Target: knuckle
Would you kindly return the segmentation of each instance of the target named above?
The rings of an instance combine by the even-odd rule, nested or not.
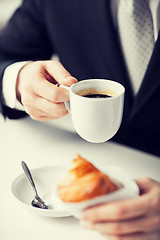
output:
[[[34,86],[33,82],[35,83],[35,79],[34,81],[28,81],[27,82],[25,88],[26,86],[26,91],[31,92],[33,91]]]
[[[115,234],[119,234],[123,232],[123,230],[121,224],[116,223],[115,222],[111,228],[111,232],[115,235]]]
[[[152,200],[150,202],[150,208],[156,212],[160,211],[160,196],[158,195],[159,196],[154,196]]]
[[[23,105],[25,106],[29,106],[33,105],[34,99],[32,95],[24,93],[24,96],[23,94],[21,100]]]
[[[52,60],[54,61],[50,61],[51,64],[58,65],[58,66],[62,64],[57,60]]]
[[[56,113],[57,116],[60,117],[66,115],[68,112],[64,105],[65,104],[57,104]]]
[[[33,71],[32,71],[28,73],[28,78],[26,73],[24,84],[24,87],[23,87],[25,91],[32,92],[34,89],[37,83],[37,71],[35,70]]]
[[[66,108],[64,107],[65,108],[61,108],[59,111],[59,116],[63,116],[67,114],[68,112]]]
[[[145,228],[146,232],[150,232],[156,230],[160,228],[160,216],[154,216],[156,217],[151,217],[153,218],[149,220],[147,226]]]
[[[65,112],[65,111],[61,113],[60,117],[64,117],[63,116],[67,115],[68,112]]]
[[[52,94],[51,98],[53,102],[56,102],[54,103],[58,102],[58,95],[55,91],[54,94]]]
[[[144,182],[145,182],[149,184],[151,183],[149,182],[153,181],[148,177],[145,177],[143,178]]]
[[[31,114],[29,114],[32,119],[35,120],[39,120],[39,117]]]
[[[51,68],[56,68],[62,65],[61,64],[58,60],[48,60],[50,61],[46,61],[47,66]]]
[[[57,103],[59,100],[59,91],[57,90],[60,90],[56,87],[52,89],[51,90],[50,94],[50,98],[53,102]]]
[[[35,69],[38,70],[36,69],[41,69],[41,66],[42,68],[45,62],[40,60],[36,61],[35,61],[31,63],[34,70]]]
[[[36,110],[29,107],[25,107],[25,112],[34,120],[38,120],[38,116],[36,116],[35,111]]]
[[[93,221],[96,220],[94,221],[101,219],[101,213],[99,211],[95,210],[92,212],[92,219]]]
[[[155,217],[154,218],[152,221],[153,221],[152,226],[153,224],[154,229],[160,229],[160,216],[158,215]]]
[[[123,215],[125,214],[126,210],[124,206],[120,206],[120,207],[114,209],[114,213],[115,219],[120,220],[118,219],[122,219]]]

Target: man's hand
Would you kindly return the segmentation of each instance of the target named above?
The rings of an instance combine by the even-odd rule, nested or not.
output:
[[[67,111],[65,107],[64,102],[69,100],[69,94],[66,89],[57,87],[56,83],[62,84],[67,86],[71,86],[72,84],[77,82],[76,78],[72,77],[68,71],[62,66],[60,62],[54,61],[38,61],[29,63],[22,68],[19,73],[16,87],[17,99],[24,105],[25,111],[29,114],[32,119],[41,121],[45,121],[61,117],[67,114]]]
[[[150,179],[146,178],[144,179],[138,179],[137,183],[141,191],[141,195],[134,199],[124,200],[108,203],[90,208],[83,211],[81,220],[81,224],[88,229],[92,229],[97,231],[103,235],[108,239],[113,240],[160,240],[160,183]]]

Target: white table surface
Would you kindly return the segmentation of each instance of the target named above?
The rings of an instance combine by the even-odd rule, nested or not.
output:
[[[104,238],[96,232],[84,229],[80,226],[78,220],[73,217],[59,218],[47,218],[38,216],[22,208],[12,194],[11,189],[11,185],[13,181],[18,175],[23,173],[21,166],[21,161],[23,160],[27,162],[30,168],[34,168],[55,165],[68,165],[75,156],[76,156],[77,152],[100,167],[104,165],[118,165],[129,173],[133,178],[147,176],[160,181],[160,158],[129,148],[110,142],[99,144],[92,144],[87,142],[82,139],[74,132],[69,115],[61,120],[57,120],[50,123],[45,123],[37,122],[28,118],[17,120],[10,120],[4,121],[0,115],[0,192],[0,240],[9,240],[13,239],[18,240],[30,240],[34,239],[43,240],[59,240],[63,239],[72,240],[80,240],[85,239],[100,240]]]

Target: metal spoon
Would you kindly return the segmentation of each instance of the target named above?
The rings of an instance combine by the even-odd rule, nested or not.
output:
[[[35,198],[32,200],[31,205],[38,208],[47,209],[49,208],[49,204],[40,197],[39,196],[33,180],[30,170],[29,171],[28,167],[24,161],[21,162],[22,166],[22,167],[27,177],[30,182],[35,193]]]

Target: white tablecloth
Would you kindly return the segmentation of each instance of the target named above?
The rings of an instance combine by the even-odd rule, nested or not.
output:
[[[50,240],[57,239],[78,240],[87,239],[98,240],[105,239],[96,232],[84,229],[80,226],[78,220],[73,217],[61,218],[48,218],[40,217],[23,209],[11,193],[11,185],[13,181],[19,174],[23,173],[21,166],[21,162],[22,160],[26,161],[31,168],[34,168],[53,165],[68,165],[75,156],[78,153],[89,160],[96,164],[96,166],[102,167],[105,165],[118,165],[129,173],[132,178],[147,176],[160,181],[160,176],[159,172],[160,166],[160,158],[111,142],[100,144],[95,144],[89,143],[80,138],[74,131],[72,125],[69,115],[63,119],[54,121],[50,123],[42,123],[34,121],[29,118],[18,120],[5,120],[0,116],[0,192],[0,239],[5,240],[9,240],[13,239],[18,240],[38,239],[39,240]]]

